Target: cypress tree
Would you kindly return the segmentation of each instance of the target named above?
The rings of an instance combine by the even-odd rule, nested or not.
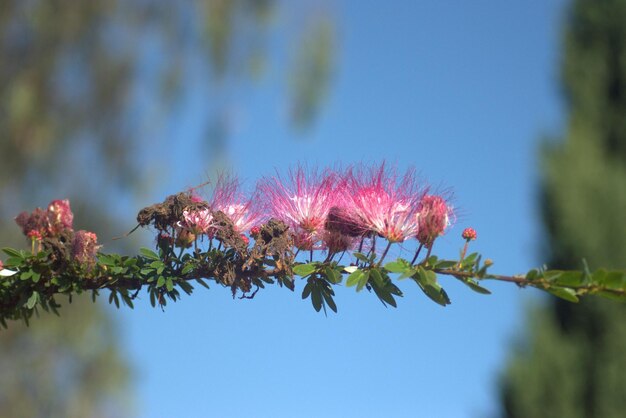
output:
[[[626,0],[576,0],[571,4],[565,32],[562,71],[562,85],[568,111],[568,118],[564,139],[547,142],[541,150],[541,203],[546,240],[544,255],[548,254],[550,267],[562,269],[581,269],[583,257],[591,268],[626,268]],[[588,297],[579,304],[571,304],[555,298],[531,312],[528,332],[523,341],[518,342],[503,376],[501,387],[502,417],[586,417],[619,418],[626,414],[626,305]]]

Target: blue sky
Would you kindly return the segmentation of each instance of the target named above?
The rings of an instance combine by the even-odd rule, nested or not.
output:
[[[540,137],[561,132],[564,115],[558,93],[559,51],[565,1],[500,2],[496,1],[406,1],[383,7],[375,1],[341,2],[332,8],[337,24],[337,58],[330,94],[313,129],[301,136],[287,124],[284,73],[273,71],[255,87],[236,92],[231,99],[235,117],[228,145],[228,164],[252,185],[258,177],[300,162],[325,165],[387,160],[402,169],[414,166],[432,185],[452,189],[459,217],[453,229],[435,245],[437,254],[454,258],[462,244],[460,234],[465,225],[474,227],[480,236],[472,248],[495,260],[493,272],[520,273],[544,262],[539,253],[542,239],[537,211],[538,149]],[[253,301],[232,300],[227,288],[197,289],[195,294],[162,311],[151,308],[146,296],[132,310],[115,311],[131,363],[136,367],[137,409],[140,417],[491,417],[497,410],[497,379],[513,341],[523,337],[524,309],[538,294],[506,284],[489,283],[493,296],[480,296],[446,278],[441,279],[453,302],[445,309],[429,301],[409,281],[399,284],[405,293],[397,309],[385,309],[373,295],[344,288],[337,289],[338,313],[325,317],[300,298],[301,286],[293,293],[280,288],[261,291]],[[156,194],[156,199],[204,180],[209,169],[199,155],[177,160],[172,176]],[[198,93],[181,104],[184,117],[171,130],[202,141],[200,122],[207,98]],[[292,36],[289,20],[298,7],[282,4],[270,52],[279,58],[281,40]]]

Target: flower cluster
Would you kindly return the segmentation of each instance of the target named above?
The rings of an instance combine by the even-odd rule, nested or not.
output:
[[[78,231],[73,231],[73,220],[74,216],[71,210],[69,200],[63,200],[54,200],[48,205],[47,210],[36,208],[32,213],[22,212],[15,218],[16,223],[20,226],[24,234],[31,240],[34,252],[36,243],[39,249],[45,249],[49,250],[62,248],[68,251],[57,251],[58,254],[70,254],[72,260],[80,264],[91,265],[95,263],[96,255],[99,248],[96,233],[82,230]]]
[[[413,238],[427,248],[431,248],[436,238],[442,235],[450,224],[454,214],[452,207],[444,196],[428,193],[428,187],[420,182],[412,170],[402,174],[384,164],[370,166],[360,165],[342,171],[328,169],[321,171],[300,166],[289,171],[285,177],[278,174],[260,179],[251,198],[242,194],[240,182],[233,178],[220,177],[210,199],[201,202],[194,193],[187,193],[196,206],[184,209],[175,232],[178,236],[189,234],[195,238],[204,234],[212,239],[219,227],[215,221],[215,212],[222,212],[231,222],[235,232],[248,242],[247,233],[253,238],[258,234],[258,227],[270,218],[278,219],[288,226],[296,249],[305,251],[326,250],[330,255],[363,246],[366,240],[373,242],[379,236],[391,243],[400,243]]]

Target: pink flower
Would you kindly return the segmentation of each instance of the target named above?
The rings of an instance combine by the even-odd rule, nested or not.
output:
[[[384,163],[379,166],[366,169],[362,167],[357,170],[352,170],[347,177],[346,209],[355,223],[360,225],[364,231],[373,232],[391,242],[402,242],[408,238],[417,235],[419,228],[418,218],[419,208],[419,203],[424,194],[423,188],[418,186],[413,170],[409,171],[400,179],[394,170],[387,170]]]
[[[16,223],[20,226],[24,234],[30,238],[35,237],[35,236],[40,238],[47,235],[50,226],[48,213],[40,208],[36,208],[31,214],[25,211],[20,213],[15,219]]]
[[[274,217],[286,223],[292,230],[298,248],[307,250],[313,249],[316,243],[320,240],[329,211],[338,202],[337,177],[333,172],[327,171],[320,175],[315,171],[307,172],[302,166],[290,171],[287,179],[283,180],[280,176],[261,179],[258,185],[258,189],[265,202],[268,211]]]
[[[68,199],[62,200],[53,200],[48,206],[48,216],[50,221],[51,227],[54,231],[60,231],[64,229],[72,229],[74,216],[70,208],[70,203]]]
[[[81,264],[92,265],[95,263],[97,252],[100,247],[97,244],[97,237],[95,233],[82,230],[78,230],[75,235],[72,246],[72,257]]]
[[[219,178],[210,204],[211,210],[223,212],[232,222],[236,232],[242,234],[248,231],[253,227],[263,222],[265,217],[260,208],[258,196],[255,194],[250,198],[246,198],[242,192],[240,182],[235,178],[223,176]]]
[[[450,219],[453,214],[452,207],[448,205],[443,197],[435,195],[425,195],[421,200],[419,204],[419,211],[418,216],[419,230],[417,236],[418,241],[423,245],[430,247],[436,238],[444,233],[446,228],[450,225]]]
[[[211,210],[207,209],[203,209],[199,210],[195,210],[191,211],[187,210],[183,211],[183,220],[178,222],[178,226],[186,229],[195,235],[198,235],[207,233],[213,225],[214,219]]]
[[[53,236],[66,229],[72,230],[73,214],[70,208],[69,200],[64,200],[53,200],[48,206],[47,212],[40,208],[36,208],[32,213],[22,212],[15,218],[16,223],[20,226],[24,234],[30,238],[36,238],[40,239],[49,236]]]

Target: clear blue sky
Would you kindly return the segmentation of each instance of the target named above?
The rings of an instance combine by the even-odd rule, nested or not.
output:
[[[435,245],[439,255],[455,257],[461,244],[460,233],[464,226],[473,226],[480,236],[473,248],[495,260],[494,272],[519,273],[541,264],[541,231],[537,214],[538,146],[540,136],[560,132],[564,115],[558,94],[559,48],[565,2],[540,0],[520,2],[484,1],[405,1],[390,3],[370,1],[340,2],[335,9],[338,32],[337,62],[330,94],[314,128],[302,137],[287,125],[284,74],[272,73],[257,86],[237,92],[233,101],[237,118],[227,149],[232,168],[251,183],[260,176],[299,161],[323,165],[387,159],[403,169],[412,165],[433,184],[453,189],[460,216],[455,227]],[[278,288],[260,292],[253,301],[232,300],[226,288],[197,289],[195,294],[162,311],[151,308],[145,295],[134,311],[116,311],[131,363],[135,365],[139,417],[490,417],[497,411],[497,379],[513,341],[523,336],[524,308],[538,293],[498,283],[490,284],[493,296],[481,296],[445,278],[441,279],[454,303],[444,309],[426,299],[411,282],[400,283],[405,295],[397,309],[385,309],[374,296],[342,288],[337,293],[338,313],[325,317],[300,298],[301,284],[294,293]],[[204,180],[207,167],[195,156],[179,161],[172,180],[157,194],[157,198]],[[182,136],[202,136],[198,124],[207,99],[193,94],[182,106],[185,119],[172,129]],[[292,35],[286,20],[294,10],[282,6],[274,42]],[[285,54],[277,46],[271,54]]]

